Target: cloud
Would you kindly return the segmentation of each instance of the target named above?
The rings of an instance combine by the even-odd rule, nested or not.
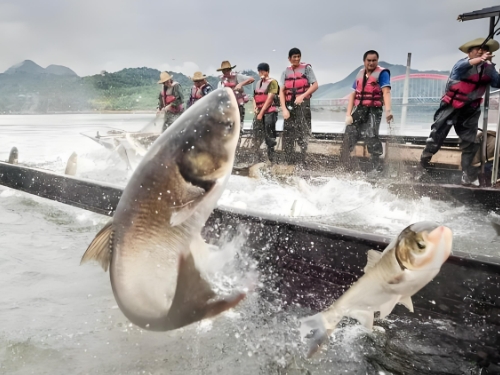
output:
[[[361,24],[362,25],[356,25],[352,27],[332,33],[323,36],[320,41],[320,45],[326,48],[333,50],[338,53],[354,53],[357,51],[364,49],[370,49],[375,41],[383,40],[383,36],[380,31],[373,27]]]
[[[129,67],[167,68],[192,75],[195,69],[214,76],[222,60],[230,60],[239,70],[255,69],[258,63],[265,61],[271,65],[271,75],[278,77],[288,64],[287,53],[291,47],[302,49],[304,61],[312,64],[320,83],[334,82],[344,77],[361,64],[362,53],[368,49],[377,49],[384,61],[405,64],[407,52],[412,52],[416,68],[448,69],[460,55],[456,48],[465,41],[486,34],[489,22],[485,20],[457,23],[457,14],[498,4],[496,0],[477,0],[472,2],[420,0],[413,2],[397,0],[381,0],[375,5],[372,1],[362,0],[341,7],[334,1],[311,1],[287,0],[286,4],[278,1],[254,0],[251,4],[238,2],[230,4],[225,0],[185,0],[181,2],[121,0],[46,0],[42,1],[22,0],[2,0],[0,7],[0,47],[4,52],[0,61],[0,72],[25,59],[30,59],[43,66],[58,64],[68,66],[80,75],[95,74],[102,70],[114,71]]]
[[[379,41],[383,39],[383,34],[375,28],[365,25],[356,25],[346,29],[327,34],[322,37],[317,44],[317,50],[321,51],[321,61],[329,61],[328,66],[324,62],[317,65],[316,73],[319,83],[334,82],[342,79],[355,68],[362,64],[362,57],[365,51],[373,49],[378,49]],[[382,61],[384,58],[382,51],[379,50]]]

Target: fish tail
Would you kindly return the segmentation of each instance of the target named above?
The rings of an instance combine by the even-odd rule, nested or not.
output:
[[[334,321],[327,320],[324,313],[320,313],[301,320],[300,333],[302,339],[308,339],[308,343],[307,358],[311,358],[321,347],[326,341],[342,318],[341,316],[337,318],[337,314],[334,314],[335,318]]]
[[[338,323],[338,320],[332,327],[325,319],[323,313],[319,313],[310,317],[305,318],[301,320],[300,334],[303,339],[308,339],[308,349],[307,358],[312,357],[327,340],[329,336],[333,331],[335,327]]]
[[[176,329],[201,320],[207,318],[213,317],[237,305],[247,294],[241,292],[236,293],[223,299],[217,299],[217,295],[212,289],[209,283],[204,279],[195,265],[195,261],[191,252],[187,254],[182,254],[179,259],[179,267],[176,290],[172,302],[169,312],[162,326],[162,330],[169,330]]]

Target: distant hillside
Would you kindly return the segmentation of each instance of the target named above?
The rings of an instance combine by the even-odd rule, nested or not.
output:
[[[144,67],[140,68],[129,68],[113,73],[103,71],[99,74],[80,78],[69,68],[57,65],[51,65],[45,69],[30,60],[27,60],[8,69],[4,74],[0,74],[0,113],[41,113],[112,110],[154,110],[157,106],[160,87],[157,83],[160,75],[159,70]],[[189,77],[181,73],[169,72],[182,87],[185,101],[188,99],[193,82]],[[219,81],[218,77],[208,76],[207,81],[216,88]],[[241,73],[258,78],[257,73],[252,71],[246,71]],[[251,95],[252,88],[248,86],[244,89]]]
[[[325,99],[342,98],[347,95],[352,91],[352,85],[358,72],[363,66],[361,65],[355,69],[345,78],[339,82],[322,85],[320,86],[314,95],[314,99]],[[396,65],[381,61],[379,65],[390,70],[392,78],[393,77],[406,74],[406,66],[402,65]],[[438,74],[449,75],[450,71],[434,71],[436,70],[422,71],[411,68],[411,73],[421,73]],[[411,92],[409,96],[412,96]]]
[[[23,74],[21,73],[30,74],[41,74],[45,73],[45,69],[37,64],[30,60],[26,60],[22,62],[11,67],[5,71],[5,74]]]
[[[157,107],[160,87],[157,83],[161,71],[145,67],[137,68],[129,68],[113,73],[103,71],[99,74],[85,77],[79,77],[69,68],[57,65],[51,65],[44,69],[29,59],[13,66],[0,76],[0,113],[42,113],[113,110],[153,110]],[[314,98],[339,98],[343,97],[351,92],[351,86],[361,66],[344,79],[336,83],[321,85],[315,94]],[[181,73],[169,72],[181,84],[186,102],[192,85],[191,78]],[[406,67],[402,65],[393,65],[381,61],[382,66],[389,68],[392,76],[405,74]],[[218,77],[209,76],[207,80],[216,88],[219,81]],[[258,75],[255,71],[247,70],[240,73],[259,79]],[[245,87],[247,94],[252,95],[252,84]],[[426,71],[426,73],[448,74],[448,72]],[[421,72],[412,69],[412,73]]]
[[[45,72],[50,74],[68,76],[77,76],[77,74],[72,70],[71,69],[64,66],[58,65],[49,65],[46,69],[45,67]]]
[[[103,72],[100,74],[82,78],[84,84],[91,88],[95,93],[94,97],[89,100],[91,108],[97,110],[154,110],[158,104],[158,98],[161,86],[157,83],[160,76],[160,70],[143,67],[141,68],[127,68],[114,73]],[[183,90],[185,102],[188,100],[193,82],[189,77],[181,73],[169,72],[175,81],[179,82]],[[216,89],[219,80],[215,77],[208,76],[207,81]]]
[[[9,74],[8,73],[0,74],[0,113],[37,113],[77,111],[90,108],[87,106],[88,98],[92,96],[92,92],[83,83],[81,78],[55,75],[45,73],[39,74],[17,72]]]

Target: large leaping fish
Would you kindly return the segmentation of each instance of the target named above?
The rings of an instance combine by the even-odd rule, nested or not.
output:
[[[142,160],[125,188],[113,218],[97,235],[83,256],[82,261],[97,260],[106,271],[109,265],[112,288],[117,302],[121,310],[131,322],[145,329],[156,331],[172,330],[218,314],[238,304],[246,296],[239,292],[227,297],[217,296],[207,281],[204,267],[208,254],[207,246],[201,237],[201,230],[221,195],[232,169],[240,130],[238,105],[232,91],[225,88],[214,91],[200,100],[188,110],[156,140]]]

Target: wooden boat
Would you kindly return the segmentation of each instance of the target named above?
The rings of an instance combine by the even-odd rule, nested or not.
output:
[[[321,170],[326,171],[336,169],[339,163],[338,158],[343,137],[343,133],[314,133],[309,142],[308,153],[308,166],[311,171]],[[114,150],[121,145],[126,149],[131,162],[142,156],[160,134],[148,132],[129,132],[113,130],[102,135],[98,134],[94,136],[82,133],[86,137],[98,143],[109,150]],[[395,160],[410,163],[414,163],[419,160],[426,138],[419,136],[380,136],[384,149],[382,157],[387,162]],[[444,146],[433,159],[432,167],[442,167],[452,170],[458,170],[460,166],[460,157],[461,153],[458,147],[459,143],[457,138],[446,139]],[[255,158],[253,150],[252,135],[250,130],[245,130],[242,137],[236,164],[250,164]],[[358,142],[353,153],[353,157],[362,161],[370,157],[363,142]],[[278,132],[278,144],[276,148],[278,156],[278,161],[282,161],[281,152],[281,132]]]
[[[226,208],[217,208],[208,220],[203,235],[208,242],[217,243],[219,238],[235,236],[239,227],[244,227],[248,234],[245,246],[246,252],[258,261],[264,284],[260,291],[263,298],[293,308],[297,306],[316,311],[332,303],[361,275],[366,262],[366,252],[370,249],[382,250],[389,242],[389,238],[319,224],[298,222],[293,219]],[[463,336],[450,339],[450,333],[435,328],[429,323],[419,326],[427,330],[425,334],[439,346],[446,340],[452,340],[455,354],[477,362],[480,366],[494,368],[500,363],[500,262],[500,258],[455,252],[444,265],[435,280],[419,292],[414,298],[415,313],[411,314],[399,306],[392,314],[409,319],[413,322],[432,318],[451,322],[456,332],[474,332],[467,339]],[[122,193],[122,187],[57,174],[21,166],[0,163],[0,184],[18,190],[105,215],[112,216]],[[405,361],[422,361],[422,353],[407,353],[400,357],[394,355],[394,350],[401,350],[391,345],[390,364],[402,369]],[[425,358],[426,371],[398,370],[406,373],[442,373],[436,364],[436,356],[431,360]],[[408,320],[390,322],[394,329],[408,329]]]

